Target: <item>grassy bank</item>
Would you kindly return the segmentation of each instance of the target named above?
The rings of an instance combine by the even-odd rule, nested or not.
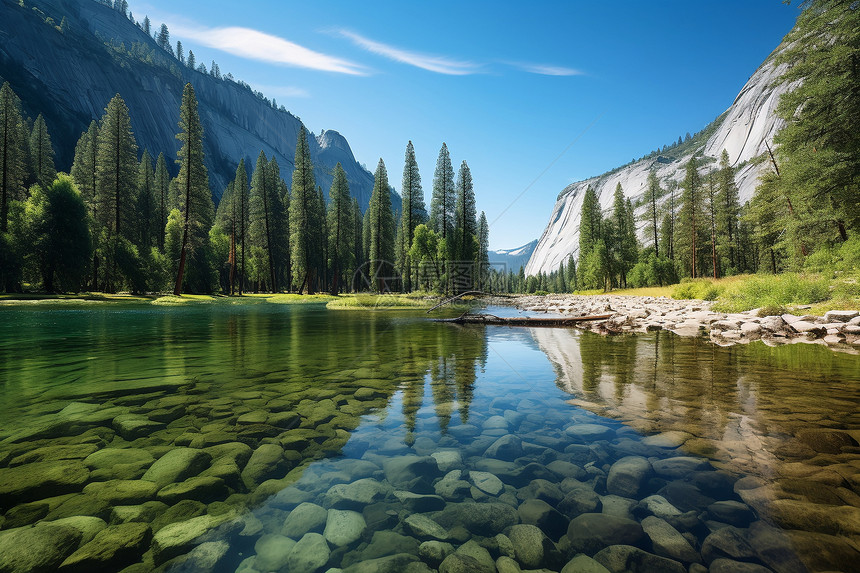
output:
[[[240,296],[185,294],[179,297],[172,295],[134,295],[123,293],[93,293],[61,294],[27,293],[0,294],[0,304],[28,304],[51,305],[97,303],[127,303],[150,304],[162,306],[175,306],[191,304],[258,304],[262,303],[283,304],[323,304],[340,298],[326,294],[304,295],[289,293],[244,294]]]
[[[677,299],[695,299],[715,301],[714,310],[722,312],[741,312],[758,308],[762,309],[762,314],[780,314],[804,306],[804,313],[821,314],[829,310],[840,309],[860,309],[860,281],[854,276],[842,275],[835,277],[814,273],[785,273],[778,275],[739,275],[715,280],[707,279],[687,280],[681,283],[667,286],[632,289],[622,289],[611,292],[615,295],[667,297]],[[586,295],[607,294],[600,290],[578,291],[577,293]]]

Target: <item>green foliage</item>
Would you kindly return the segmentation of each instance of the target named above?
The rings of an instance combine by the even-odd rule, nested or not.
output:
[[[355,236],[351,199],[346,175],[340,163],[335,166],[335,172],[332,184],[329,191],[329,201],[327,219],[329,233],[328,238],[328,250],[332,270],[331,295],[337,295],[345,281],[344,271],[354,267],[354,247],[353,243]]]
[[[411,282],[413,277],[413,265],[408,255],[416,227],[426,222],[427,217],[421,180],[413,145],[410,140],[406,148],[401,190],[402,196],[402,209],[400,234],[403,242],[401,249],[405,254],[401,271],[405,282],[404,287],[407,292],[412,288]]]
[[[820,276],[791,273],[785,273],[780,275],[765,275],[751,276],[741,281],[732,282],[720,296],[720,301],[714,308],[722,312],[737,312],[762,307],[786,307],[805,304],[811,304],[827,300],[830,296],[829,280]]]
[[[677,299],[695,299],[712,301],[717,299],[724,291],[725,287],[714,283],[708,279],[692,279],[688,277],[683,279],[672,291],[672,298]]]
[[[438,156],[434,176],[431,203],[430,226],[439,237],[443,239],[447,238],[454,225],[455,184],[454,173],[447,145],[443,143]]]
[[[319,245],[314,242],[315,234],[320,228],[323,215],[317,211],[316,185],[305,128],[301,126],[297,141],[292,180],[292,190],[289,208],[290,246],[293,275],[300,285],[299,293],[307,286],[308,294],[313,294],[316,274],[318,270],[319,253]]]
[[[54,152],[45,121],[40,113],[34,123],[29,140],[31,167],[34,177],[35,182],[44,188],[51,184],[56,176],[56,170],[54,166]]]
[[[97,183],[96,196],[96,212],[100,225],[109,231],[109,235],[133,236],[134,207],[134,198],[136,194],[138,173],[137,146],[132,130],[127,105],[118,93],[110,101],[105,111],[98,133],[98,148],[96,162],[96,179]]]
[[[177,161],[180,165],[179,173],[176,179],[177,195],[180,199],[179,209],[183,219],[183,229],[179,261],[173,295],[179,295],[186,290],[196,293],[212,293],[214,279],[209,240],[209,232],[214,220],[214,208],[209,188],[208,173],[204,163],[203,142],[203,131],[198,112],[198,106],[193,87],[189,82],[184,89],[180,108],[179,131],[176,137],[181,143]]]
[[[90,257],[92,245],[85,205],[70,176],[60,174],[52,184],[44,189],[35,185],[25,207],[25,235],[28,247],[26,258],[41,274],[43,289],[52,293],[56,288],[67,291],[79,291],[82,285],[87,263]]]
[[[369,276],[374,279],[372,283],[375,290],[383,292],[392,287],[383,278],[392,276],[394,256],[394,218],[392,210],[387,173],[383,160],[380,158],[374,177],[374,185],[367,214],[370,220],[370,235],[368,259],[370,264]]]
[[[416,227],[411,247],[409,253],[410,258],[414,261],[418,269],[417,274],[417,283],[419,287],[429,291],[436,290],[441,276],[441,271],[439,262],[439,239],[435,232],[427,224],[421,224]]]
[[[630,287],[637,288],[655,286],[661,286],[674,283],[677,279],[673,262],[666,257],[658,257],[653,251],[649,251],[644,257],[640,257],[639,261],[629,272],[627,276],[627,282]]]
[[[8,230],[9,209],[12,201],[24,199],[24,192],[25,162],[27,143],[22,136],[24,132],[24,123],[22,118],[20,101],[7,81],[0,88],[0,233]]]

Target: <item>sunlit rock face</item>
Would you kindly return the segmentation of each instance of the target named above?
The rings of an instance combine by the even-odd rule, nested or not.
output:
[[[603,210],[610,209],[615,188],[620,183],[626,196],[634,200],[646,191],[649,172],[654,171],[665,190],[669,181],[683,181],[685,165],[695,152],[703,154],[702,172],[717,166],[723,149],[727,151],[731,165],[737,168],[736,181],[742,203],[751,198],[761,173],[771,167],[769,161],[753,163],[752,159],[767,153],[767,145],[772,145],[773,138],[784,122],[774,114],[781,95],[792,88],[792,84],[773,85],[785,68],[774,65],[772,54],[750,78],[733,103],[710,127],[694,138],[693,144],[682,150],[670,149],[662,155],[649,157],[595,177],[570,184],[561,191],[547,225],[525,269],[527,275],[554,271],[572,254],[577,258],[581,207],[586,188],[594,187]]]
[[[141,151],[146,147],[154,157],[163,151],[172,172],[179,145],[176,136],[182,90],[188,81],[195,87],[204,134],[204,147],[213,197],[220,198],[240,159],[244,159],[250,175],[261,150],[278,161],[283,179],[290,185],[297,137],[303,122],[294,114],[273,106],[243,85],[192,70],[159,48],[153,39],[120,13],[96,1],[28,0],[24,9],[16,2],[0,3],[0,82],[9,81],[22,102],[25,112],[33,118],[43,113],[52,137],[58,170],[70,170],[76,141],[92,120],[101,117],[109,100],[119,92],[129,108],[133,130]],[[356,161],[346,139],[335,130],[327,130],[316,136],[311,133],[308,138],[317,184],[327,191],[331,184],[335,165],[340,162],[345,170],[352,195],[357,197],[363,210],[367,208],[373,184],[372,174]],[[151,64],[127,52],[145,53]],[[399,208],[401,198],[392,192],[393,207]],[[66,22],[62,32],[58,28],[64,18]],[[197,60],[209,67],[212,62]]]

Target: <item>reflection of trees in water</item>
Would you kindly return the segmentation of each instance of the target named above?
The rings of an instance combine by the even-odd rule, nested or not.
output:
[[[753,430],[758,435],[794,434],[798,426],[789,414],[814,411],[832,419],[848,421],[853,414],[860,389],[860,362],[853,356],[846,356],[815,345],[790,345],[774,348],[758,343],[720,348],[703,338],[682,338],[666,332],[606,337],[589,333],[571,333],[565,337],[536,333],[534,338],[556,367],[559,387],[585,400],[609,408],[624,419],[648,421],[653,428],[672,426],[705,437],[721,440],[745,440]]]

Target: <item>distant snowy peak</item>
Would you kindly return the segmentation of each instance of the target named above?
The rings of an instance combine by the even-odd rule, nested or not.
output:
[[[525,266],[535,249],[538,243],[536,239],[524,245],[513,249],[502,249],[488,252],[489,260],[492,266],[498,270],[518,272],[521,266]]]
[[[767,152],[766,145],[770,145],[784,122],[774,114],[781,95],[795,86],[786,84],[774,85],[785,67],[773,65],[773,53],[749,79],[732,104],[703,134],[694,138],[693,145],[683,146],[677,156],[669,156],[673,150],[667,150],[667,155],[651,156],[601,175],[568,185],[560,192],[548,223],[525,269],[527,275],[553,271],[572,254],[578,256],[579,225],[583,195],[589,186],[594,187],[603,210],[610,209],[614,190],[620,182],[626,196],[634,198],[645,192],[649,172],[654,171],[663,185],[670,180],[682,181],[684,174],[684,166],[694,153],[702,153],[706,159],[718,161],[723,149],[727,151],[731,164],[737,168],[736,181],[742,202],[751,198],[763,170],[768,168],[767,163],[752,164],[750,160]]]

